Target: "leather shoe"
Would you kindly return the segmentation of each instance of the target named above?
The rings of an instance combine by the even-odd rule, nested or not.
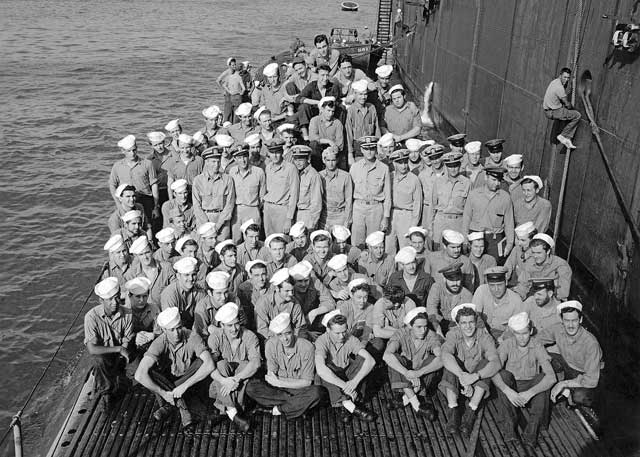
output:
[[[426,405],[422,406],[422,404],[416,412],[416,414],[424,418],[428,421],[432,422],[435,418],[435,412],[432,406],[430,405]]]
[[[365,409],[357,406],[353,412],[353,415],[366,422],[371,422],[375,420],[375,415],[371,412]]]
[[[471,408],[467,408],[463,416],[462,421],[460,427],[460,431],[464,438],[469,438],[475,422],[476,416],[476,411],[472,410]]]
[[[236,425],[242,432],[246,432],[249,430],[250,426],[249,420],[245,418],[239,414],[236,414],[233,419],[232,422],[236,424]]]
[[[459,407],[455,406],[457,407],[451,408],[447,408],[447,417],[446,432],[451,435],[455,435],[459,432],[460,422]]]
[[[153,414],[153,418],[157,421],[162,421],[166,419],[170,414],[171,410],[170,406],[166,405],[163,405],[156,409]]]
[[[394,392],[391,398],[386,399],[386,405],[387,409],[392,410],[393,410],[403,405],[402,398],[402,394],[398,392]]]

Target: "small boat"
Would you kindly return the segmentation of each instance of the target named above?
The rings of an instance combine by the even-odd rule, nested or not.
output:
[[[345,1],[341,3],[341,9],[344,11],[357,11],[359,7],[359,4],[355,2],[349,1]]]
[[[332,48],[337,50],[341,53],[351,55],[354,65],[366,71],[372,72],[381,56],[381,52],[376,52],[377,46],[367,29],[365,26],[365,37],[359,37],[357,29],[353,28],[334,27],[331,31],[330,38],[330,44]],[[343,4],[348,3],[355,3],[353,2],[343,2]]]

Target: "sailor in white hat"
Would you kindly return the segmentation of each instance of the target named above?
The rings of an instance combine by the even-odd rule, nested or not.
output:
[[[333,255],[331,251],[331,234],[325,230],[317,230],[310,233],[311,249],[312,251],[305,257],[312,265],[315,278],[326,284],[330,278],[330,268],[326,265]]]
[[[166,124],[164,128],[168,133],[171,138],[170,148],[177,152],[178,150],[178,140],[179,136],[182,132],[181,119],[173,119]]]
[[[427,248],[428,234],[427,230],[422,227],[418,226],[411,226],[403,236],[408,240],[408,245],[412,247],[416,252],[416,259],[419,267],[422,268],[424,260],[428,252]]]
[[[488,268],[495,267],[497,263],[495,258],[485,253],[485,237],[484,232],[473,232],[467,235],[467,239],[469,243],[470,248],[468,257],[478,273],[474,283],[476,285],[486,284],[485,272]]]
[[[542,233],[546,232],[549,226],[552,210],[552,206],[549,200],[543,198],[538,194],[544,185],[542,180],[539,176],[533,175],[526,175],[520,181],[520,185],[522,193],[522,201],[514,202],[514,219],[516,226],[532,220],[537,230]]]
[[[148,301],[155,306],[160,307],[161,303],[160,295],[163,289],[175,280],[175,273],[171,264],[166,262],[157,261],[153,255],[153,249],[145,235],[136,239],[132,244],[130,248],[130,253],[135,257],[136,261],[132,263],[131,268],[126,277],[131,278],[140,277],[144,277],[148,278],[150,282],[148,294]]]
[[[128,275],[131,265],[132,259],[129,253],[129,251],[120,233],[116,233],[111,236],[105,244],[103,249],[108,252],[109,260],[103,278],[110,277],[116,277],[120,283],[124,284],[126,282],[125,275]],[[124,290],[121,298],[125,297]]]
[[[538,233],[534,223],[530,221],[527,221],[515,227],[514,234],[515,245],[513,250],[510,253],[504,265],[507,269],[507,277],[511,282],[514,277],[517,278],[516,270],[520,270],[523,268],[525,260],[530,257],[531,253],[529,249],[530,247],[530,243],[534,235]]]
[[[264,246],[258,255],[258,258],[265,260],[267,264],[268,272],[269,278],[278,270],[293,266],[297,261],[295,257],[287,252],[287,246],[286,235],[283,233],[273,233],[265,238]]]
[[[119,232],[122,236],[124,242],[127,247],[131,247],[132,241],[141,236],[147,236],[142,226],[143,214],[140,210],[135,209],[124,213],[121,217],[122,223],[123,225]]]
[[[461,172],[470,180],[472,188],[480,187],[484,183],[476,184],[476,179],[483,170],[483,165],[481,162],[481,158],[482,142],[476,140],[468,142],[464,146],[464,151],[465,155],[462,162],[462,168]]]
[[[393,135],[391,132],[387,132],[380,137],[377,141],[377,150],[378,154],[377,158],[382,162],[388,165],[389,163],[389,158],[391,154],[395,149],[396,143]]]
[[[349,243],[351,232],[346,226],[338,224],[332,225],[327,224],[328,230],[330,230],[332,236],[331,251],[332,255],[342,254],[346,255],[348,264],[352,265],[356,265],[361,255],[362,251],[358,248]]]
[[[277,315],[282,312],[286,312],[290,314],[294,327],[295,334],[299,334],[300,330],[305,330],[307,326],[306,320],[300,304],[294,296],[294,288],[295,280],[290,274],[288,268],[282,268],[274,273],[271,277],[270,281],[271,287],[266,295],[263,296],[255,305],[255,312],[257,333],[265,340],[269,337],[269,325],[271,320]]]
[[[512,154],[503,159],[503,165],[507,171],[504,177],[504,181],[509,187],[509,192],[515,200],[522,198],[521,189],[518,189],[522,177],[523,165],[523,154]]]
[[[412,246],[406,246],[399,250],[394,259],[398,266],[398,271],[392,273],[387,286],[397,286],[401,289],[407,292],[407,296],[417,304],[423,304],[427,302],[427,297],[433,281],[426,273],[423,268],[419,268],[417,253]]]
[[[409,170],[416,175],[419,175],[427,166],[426,162],[422,159],[421,151],[425,150],[429,146],[435,144],[435,140],[421,140],[417,138],[411,138],[405,141],[406,148],[409,152]]]
[[[309,239],[309,234],[304,221],[299,220],[290,227],[289,234],[292,240],[287,246],[287,252],[300,261],[313,251]]]
[[[197,232],[199,239],[198,245],[200,246],[196,256],[206,266],[206,270],[209,271],[213,269],[219,262],[219,256],[215,248],[217,244],[218,234],[217,225],[213,222],[205,222],[199,226]]]
[[[294,280],[294,295],[298,303],[305,304],[305,310],[308,310],[306,317],[307,321],[310,325],[308,330],[312,332],[309,336],[306,331],[304,336],[313,341],[321,331],[318,317],[323,315],[336,307],[335,301],[325,286],[317,280],[317,277],[311,262],[306,259],[289,268],[289,274]]]
[[[582,326],[583,312],[583,305],[579,301],[569,300],[557,305],[557,312],[562,321],[538,332],[536,339],[545,346],[557,344],[558,354],[551,354],[553,367],[556,373],[563,373],[563,380],[555,384],[551,391],[550,397],[552,401],[556,402],[563,396],[567,397],[569,405],[578,405],[588,408],[588,414],[597,420],[597,416],[592,407],[597,399],[598,386],[603,366],[603,355],[601,347],[594,335]]]
[[[224,111],[223,120],[231,122],[236,122],[237,118],[234,116],[234,112],[242,103],[242,97],[248,89],[245,85],[242,77],[238,71],[237,64],[235,57],[231,57],[227,59],[227,69],[220,74],[216,80],[217,84],[223,89],[225,96]]]
[[[124,284],[127,294],[128,301],[131,309],[133,322],[133,331],[135,335],[135,341],[136,347],[140,350],[147,347],[155,337],[154,330],[155,320],[160,311],[159,306],[152,304],[148,302],[149,294],[151,286],[151,281],[146,277],[140,276],[129,280]]]
[[[245,269],[249,279],[242,283],[238,288],[238,298],[243,309],[253,310],[256,303],[269,292],[270,286],[266,262],[260,259],[257,259],[246,262]],[[247,326],[252,329],[255,329],[254,314],[256,313],[252,312],[247,314],[249,320]]]
[[[115,233],[120,231],[124,226],[124,221],[122,220],[122,216],[129,211],[136,210],[140,211],[142,215],[142,228],[149,233],[150,229],[150,225],[144,212],[144,208],[141,204],[136,202],[136,187],[127,183],[121,183],[117,188],[115,192],[115,197],[117,198],[119,203],[109,217],[107,223],[110,233]]]
[[[247,145],[249,149],[249,161],[250,165],[255,166],[265,171],[266,167],[266,163],[265,158],[261,155],[262,151],[262,141],[261,137],[259,133],[251,133],[245,138],[243,143]]]
[[[151,162],[156,172],[156,175],[158,179],[159,201],[160,206],[168,200],[167,170],[163,167],[167,162],[171,156],[171,152],[165,143],[166,139],[166,135],[163,132],[155,131],[147,133],[147,139],[152,149],[152,153],[147,157]]]
[[[530,256],[523,262],[521,270],[516,270],[517,274],[517,284],[514,289],[521,297],[526,298],[529,294],[532,279],[541,278],[553,278],[556,285],[556,297],[561,301],[567,300],[569,296],[572,276],[572,270],[568,263],[560,257],[553,254],[555,243],[552,237],[543,233],[537,233],[532,238],[529,248]]]
[[[130,347],[134,338],[132,320],[132,314],[126,311],[121,294],[118,278],[114,277],[107,277],[95,285],[94,292],[99,298],[99,304],[87,312],[84,319],[84,343],[87,348],[88,353],[92,355],[93,371],[95,377],[94,384],[94,391],[102,408],[108,411],[123,393],[121,389],[126,388],[118,382],[118,378],[125,378],[125,367],[132,357]]]
[[[212,328],[208,341],[208,345],[212,353],[220,355],[212,374],[213,382],[217,394],[215,404],[221,413],[225,413],[241,431],[246,432],[250,427],[249,421],[243,413],[245,404],[244,397],[247,383],[261,366],[260,344],[256,334],[242,326],[239,321],[239,307],[234,303],[227,303],[219,309],[215,315],[215,319],[220,323],[220,328]],[[228,350],[229,346],[238,348],[234,351]]]
[[[473,299],[473,303],[475,303],[477,312],[483,313],[484,320],[487,328],[495,339],[499,341],[503,333],[507,328],[507,323],[509,318],[523,309],[523,304],[520,296],[512,290],[507,288],[507,282],[506,275],[508,270],[504,267],[496,266],[485,269],[486,284],[481,285],[476,289]]]
[[[162,310],[171,307],[176,307],[180,310],[182,323],[187,328],[192,328],[194,320],[194,316],[196,305],[200,299],[204,298],[206,294],[201,288],[196,285],[196,281],[200,264],[194,257],[183,257],[174,263],[173,267],[176,273],[176,280],[167,286],[161,293],[160,301]]]
[[[252,104],[255,106],[263,106],[275,116],[273,120],[278,121],[284,117],[281,103],[283,99],[288,99],[288,95],[285,87],[280,78],[278,62],[271,62],[265,66],[262,73],[266,84],[260,86],[255,88],[252,94]]]
[[[234,302],[239,305],[236,295],[230,291],[231,277],[228,273],[219,270],[211,272],[206,275],[207,295],[196,304],[193,329],[196,332],[205,340],[210,336],[212,326],[219,327],[219,322],[215,319],[215,315],[219,309],[227,303]],[[243,308],[239,307],[238,315],[239,323],[245,327],[248,323],[247,316]]]
[[[370,286],[366,278],[359,277],[351,280],[347,286],[350,296],[349,300],[341,302],[339,305],[340,312],[346,317],[352,335],[360,339],[360,341],[367,345],[367,350],[371,353],[374,358],[381,356],[381,352],[384,348],[384,342],[378,338],[374,338],[373,329],[372,331],[374,321],[373,316],[374,307],[369,301]]]
[[[215,249],[218,255],[220,261],[219,265],[214,268],[214,271],[221,271],[226,273],[230,276],[229,287],[229,292],[235,295],[237,292],[239,285],[247,279],[246,273],[243,266],[237,262],[237,248],[232,240],[224,240],[216,245]]]
[[[470,290],[474,289],[474,283],[475,271],[468,257],[462,254],[462,246],[467,241],[465,236],[461,233],[455,230],[445,229],[442,233],[442,249],[435,252],[425,258],[424,268],[432,277],[437,282],[444,282],[444,278],[439,270],[457,261],[462,262],[463,286]]]
[[[446,343],[442,346],[441,357],[444,367],[444,371],[439,387],[446,395],[448,406],[446,413],[447,417],[446,431],[450,434],[461,432],[463,436],[468,437],[471,433],[481,401],[490,390],[490,380],[501,368],[500,359],[493,339],[485,328],[476,327],[479,316],[473,303],[463,303],[454,307],[451,312],[451,319],[456,322],[457,326],[449,330]],[[460,408],[458,399],[461,394],[470,397],[469,404],[465,411],[464,402]],[[472,345],[477,349],[471,352],[466,349]],[[465,412],[461,419],[461,410]]]
[[[385,123],[389,132],[393,133],[395,142],[399,142],[416,137],[420,134],[422,124],[421,123],[420,113],[416,105],[412,102],[406,100],[404,87],[398,84],[391,87],[389,91],[391,102],[385,109],[384,114]]]
[[[253,119],[251,114],[253,106],[250,102],[241,103],[235,110],[234,113],[238,120],[239,121],[228,128],[228,133],[235,140],[236,144],[241,144],[244,140],[252,131],[254,127],[253,124]]]
[[[250,261],[257,259],[260,251],[264,247],[264,243],[259,240],[260,232],[261,229],[259,221],[253,218],[245,219],[239,224],[239,228],[241,235],[242,242],[238,244],[237,255],[237,262],[244,267]]]
[[[188,434],[194,431],[195,422],[184,398],[192,393],[192,388],[208,377],[214,369],[215,365],[204,341],[197,335],[183,325],[180,310],[175,307],[167,307],[159,314],[156,320],[157,326],[163,331],[151,344],[141,361],[135,373],[135,380],[155,394],[159,407],[152,413],[155,420],[161,422],[168,418],[174,405],[179,409],[183,433]],[[168,361],[168,364],[160,364],[160,361]]]
[[[353,279],[360,278],[366,278],[366,276],[355,271],[348,263],[348,258],[346,254],[336,254],[327,262],[327,266],[332,270],[331,274],[331,278],[327,286],[329,289],[332,296],[335,300],[348,300],[350,297],[348,289],[348,285]],[[377,296],[377,291],[371,290],[372,296]]]
[[[395,264],[393,256],[385,253],[385,234],[381,231],[376,231],[369,234],[365,240],[367,248],[362,254],[360,259],[357,264],[366,271],[365,273],[372,283],[380,287],[384,287],[388,282],[392,274],[395,270]]]
[[[267,361],[267,373],[263,379],[254,379],[249,382],[246,390],[247,394],[262,406],[268,408],[273,416],[284,415],[287,420],[295,419],[323,401],[327,397],[326,390],[321,386],[313,384],[315,373],[315,366],[313,362],[315,355],[315,347],[308,340],[295,336],[289,313],[280,313],[272,319],[268,329],[274,335],[266,341],[265,348],[265,357]],[[292,358],[289,354],[295,354]]]
[[[423,206],[423,196],[422,185],[416,174],[410,172],[408,162],[408,152],[405,148],[393,152],[389,158],[393,161],[394,169],[391,175],[392,200],[391,227],[391,231],[387,240],[387,248],[390,253],[395,253],[396,249],[405,247],[408,243],[407,239],[403,236],[407,227],[418,225],[420,222],[421,213]]]
[[[158,244],[158,249],[153,254],[154,259],[159,262],[168,262],[172,264],[175,259],[178,255],[174,248],[176,239],[175,236],[175,230],[171,227],[166,227],[155,234]]]
[[[177,154],[174,154],[167,162],[166,166],[168,174],[168,186],[171,190],[172,183],[177,180],[182,179],[186,180],[188,185],[192,184],[194,177],[202,173],[204,166],[204,162],[202,158],[194,155],[195,152],[192,137],[182,133],[178,136],[177,147]]]
[[[376,362],[360,340],[351,334],[347,318],[337,309],[326,314],[321,322],[326,328],[326,332],[318,337],[315,343],[316,351],[316,369],[322,385],[329,391],[329,400],[332,406],[341,406],[347,411],[343,413],[343,421],[347,422],[352,415],[366,422],[371,422],[376,419],[374,414],[360,405],[359,401],[364,400],[363,392],[366,387],[367,377],[375,366]]]
[[[378,100],[381,106],[385,107],[391,103],[391,97],[389,93],[391,76],[393,70],[393,66],[385,64],[380,66],[376,68],[375,72],[377,76],[376,85],[378,96]]]
[[[508,327],[515,337],[504,340],[499,347],[501,366],[500,372],[492,378],[497,391],[499,413],[504,419],[504,432],[506,441],[512,441],[517,440],[517,426],[518,408],[528,409],[526,425],[520,437],[525,447],[531,454],[535,454],[538,432],[541,423],[546,419],[549,412],[549,391],[556,382],[556,377],[547,352],[542,344],[532,337],[532,324],[526,312],[521,312],[511,317],[508,322]],[[521,357],[523,353],[527,354],[526,358]]]
[[[165,227],[176,225],[184,225],[183,229],[178,231],[175,226],[177,237],[185,233],[190,233],[195,230],[196,226],[194,212],[188,182],[184,177],[179,179],[170,179],[171,182],[169,186],[170,199],[162,205],[163,223]],[[172,219],[178,215],[179,214],[183,224],[173,224]]]
[[[437,372],[443,367],[440,357],[441,349],[441,339],[434,331],[429,328],[426,307],[417,307],[407,312],[403,320],[405,326],[396,331],[386,348],[383,359],[389,368],[389,380],[394,393],[394,400],[404,406],[410,405],[417,414],[431,422],[435,417],[434,407],[430,398],[422,403],[418,395],[424,398],[435,380]],[[421,350],[415,351],[418,346]]]
[[[351,88],[353,97],[353,103],[348,106],[346,115],[345,128],[347,139],[348,165],[351,166],[361,155],[358,139],[367,136],[380,137],[381,133],[377,112],[375,106],[367,101],[369,90],[371,83],[368,79],[358,79],[351,84]]]

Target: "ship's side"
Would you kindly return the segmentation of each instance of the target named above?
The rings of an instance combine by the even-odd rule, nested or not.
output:
[[[640,8],[635,0],[454,0],[432,1],[394,0],[391,9],[395,46],[393,58],[403,81],[416,98],[421,98],[429,82],[434,82],[432,105],[435,119],[441,128],[467,133],[470,139],[507,138],[506,153],[524,153],[527,174],[538,174],[547,180],[548,197],[557,210],[566,152],[550,142],[558,133],[542,111],[542,100],[546,87],[563,66],[575,68],[577,77],[589,69],[593,78],[591,98],[606,155],[611,164],[613,178],[608,175],[585,113],[580,97],[576,96],[576,107],[584,114],[575,141],[578,147],[570,156],[564,203],[559,221],[559,242],[563,256],[569,252],[572,266],[587,278],[585,290],[594,297],[595,289],[590,280],[595,279],[600,290],[598,297],[608,297],[615,310],[640,318],[640,262],[622,206],[626,204],[630,217],[638,223],[640,216],[640,136],[638,107],[640,103],[640,53],[614,49],[610,42],[617,22],[640,23]],[[592,302],[593,316],[602,316],[601,309],[595,309]],[[613,180],[619,184],[619,199]]]

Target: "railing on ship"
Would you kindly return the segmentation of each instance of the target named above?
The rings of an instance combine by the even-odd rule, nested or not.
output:
[[[10,433],[13,432],[14,444],[14,453],[15,457],[23,457],[22,424],[22,417],[26,409],[33,397],[37,389],[54,361],[57,357],[63,345],[74,327],[77,320],[85,308],[93,293],[93,286],[83,302],[81,307],[77,311],[66,332],[36,383],[35,383],[21,409],[13,416],[12,420],[4,434],[0,440],[0,448],[3,446]],[[94,285],[99,281],[108,266],[108,260],[103,265],[94,283]]]

